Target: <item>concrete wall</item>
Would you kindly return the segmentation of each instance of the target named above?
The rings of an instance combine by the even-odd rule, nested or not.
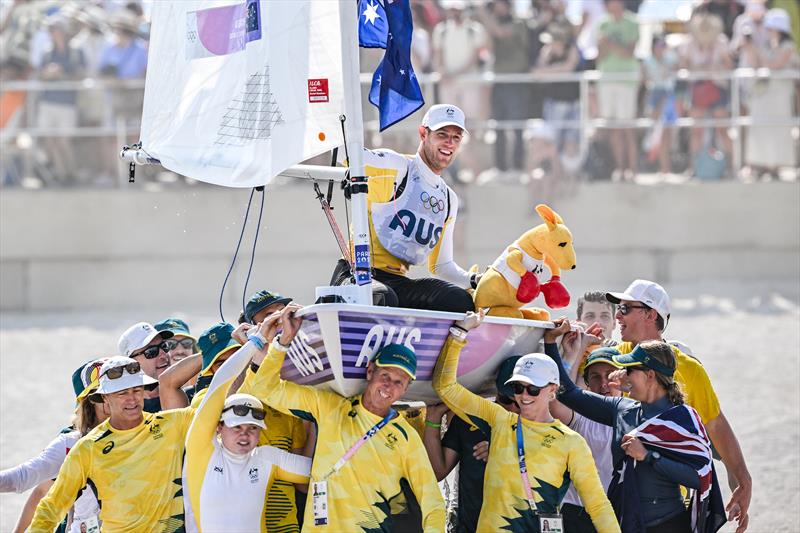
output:
[[[249,191],[186,185],[154,193],[137,184],[119,191],[37,191],[3,190],[0,194],[0,302],[2,310],[31,311],[160,308],[216,310],[221,286],[238,238]],[[574,233],[579,268],[562,276],[567,286],[620,286],[639,276],[669,283],[709,280],[791,280],[800,277],[800,185],[788,183],[716,183],[648,186],[621,184],[584,184],[572,196],[551,202]],[[268,287],[307,302],[313,301],[313,286],[326,284],[339,252],[310,186],[304,183],[267,190],[256,262],[247,292]],[[468,209],[458,218],[456,258],[462,266],[490,263],[506,245],[540,220],[533,210],[536,200],[521,186],[486,186],[469,188],[463,195]],[[238,263],[228,284],[224,305],[230,314],[240,306],[258,207],[256,200]],[[344,226],[344,204],[337,190],[336,213]]]

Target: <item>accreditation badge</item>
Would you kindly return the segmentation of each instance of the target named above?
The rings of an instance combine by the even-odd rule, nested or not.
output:
[[[84,519],[79,523],[79,527],[81,532],[92,533],[100,533],[100,528],[98,516],[94,515]]]
[[[327,481],[319,481],[315,482],[312,482],[312,500],[313,504],[314,523],[316,526],[328,524],[328,509],[327,486]]]
[[[540,533],[564,533],[562,515],[558,514],[548,514],[538,513],[540,529]]]

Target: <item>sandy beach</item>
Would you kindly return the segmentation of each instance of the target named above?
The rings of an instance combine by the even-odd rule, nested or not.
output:
[[[665,337],[686,342],[706,366],[728,417],[742,445],[754,483],[750,531],[755,533],[800,532],[800,395],[797,388],[800,375],[800,288],[796,282],[773,285],[667,286],[673,298],[673,319]],[[108,314],[0,314],[0,468],[8,468],[36,454],[69,422],[74,400],[69,376],[77,365],[94,356],[114,354],[119,333],[132,323],[145,318],[154,321],[177,311],[157,308],[135,316],[130,313]],[[0,532],[12,531],[27,494],[0,494]],[[206,313],[181,313],[198,332],[219,319]],[[725,500],[730,494],[719,462]],[[729,524],[722,531],[731,532],[736,529]]]

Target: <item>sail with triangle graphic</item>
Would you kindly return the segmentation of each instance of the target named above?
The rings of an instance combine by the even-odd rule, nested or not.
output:
[[[251,187],[265,185],[281,171],[344,143],[340,117],[345,111],[345,99],[351,85],[359,82],[350,72],[354,62],[357,74],[357,42],[348,39],[341,20],[357,18],[356,8],[347,2],[294,0],[240,0],[236,1],[184,0],[177,2],[154,2],[141,134],[142,149],[166,168],[201,181],[232,187]]]

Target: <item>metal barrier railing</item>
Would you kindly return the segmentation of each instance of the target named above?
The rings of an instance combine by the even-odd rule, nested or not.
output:
[[[621,129],[640,129],[653,127],[654,121],[649,118],[610,121],[589,116],[590,85],[603,81],[627,81],[637,83],[641,81],[639,73],[602,73],[597,70],[573,73],[543,74],[498,74],[491,72],[458,76],[455,81],[490,86],[497,83],[541,85],[561,82],[577,82],[579,86],[579,100],[580,118],[576,120],[555,121],[548,123],[555,129],[575,129],[579,131],[581,153],[585,153],[589,139],[595,130],[610,127]],[[679,70],[676,74],[677,81],[710,80],[730,82],[730,115],[724,118],[704,118],[678,117],[668,128],[726,127],[734,130],[732,161],[734,168],[740,168],[742,161],[741,128],[756,125],[791,127],[800,126],[800,117],[797,112],[783,120],[760,120],[756,117],[742,115],[741,90],[743,81],[767,79],[800,81],[800,72],[793,70],[779,70],[742,68],[729,71],[693,71]],[[33,139],[44,137],[113,137],[119,147],[138,136],[140,124],[138,118],[132,120],[115,116],[113,106],[103,105],[102,125],[65,128],[56,130],[36,127],[36,98],[26,98],[24,113],[26,127],[16,128],[14,135],[24,134]],[[144,80],[126,80],[87,79],[75,81],[50,81],[32,80],[3,82],[2,91],[23,91],[34,94],[52,90],[101,92],[105,95],[117,90],[144,90]],[[525,130],[536,124],[538,119],[498,120],[492,119],[476,120],[467,117],[472,130]],[[435,87],[443,78],[437,73],[420,74],[418,78],[428,101],[432,101]],[[418,126],[406,120],[394,126],[392,131],[413,131]],[[379,125],[377,120],[365,120],[364,126],[365,132],[377,132]],[[363,72],[360,80],[366,95],[373,75]]]

